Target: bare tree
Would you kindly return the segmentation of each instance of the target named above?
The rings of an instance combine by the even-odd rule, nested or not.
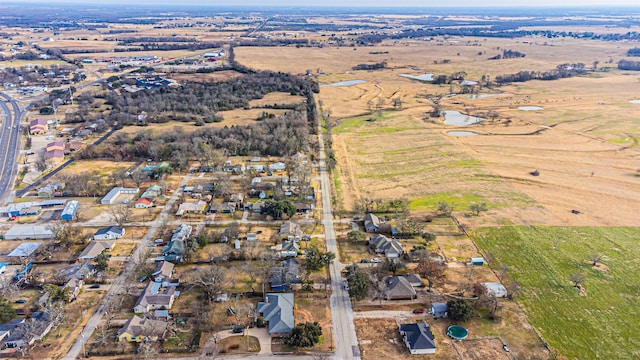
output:
[[[226,275],[227,269],[214,264],[205,269],[197,269],[198,273],[194,276],[193,285],[202,289],[205,293],[209,301],[213,301],[221,293],[225,286],[227,281]]]
[[[590,261],[592,262],[593,266],[597,266],[598,262],[602,260],[603,256],[604,255],[597,253],[595,253],[590,256]]]
[[[444,267],[432,261],[428,258],[422,258],[419,262],[416,268],[415,267],[415,272],[421,276],[427,279],[428,283],[429,290],[431,290],[434,284],[438,283],[443,281],[445,276],[444,273]]]
[[[118,204],[110,207],[110,212],[114,221],[115,221],[118,226],[122,227],[130,221],[131,209],[125,204]]]
[[[583,277],[582,273],[576,272],[578,273],[574,273],[570,274],[570,280],[573,284],[573,286],[580,289],[585,280],[584,275]]]

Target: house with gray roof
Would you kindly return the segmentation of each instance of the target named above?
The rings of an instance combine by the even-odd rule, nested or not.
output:
[[[429,327],[424,323],[413,323],[409,324],[399,324],[399,331],[407,348],[412,355],[425,354],[434,354],[436,351],[434,336]]]
[[[264,320],[268,325],[268,333],[273,337],[282,336],[291,332],[294,326],[294,316],[293,312],[294,304],[294,293],[267,293],[264,297],[264,302],[259,302],[257,308],[258,313],[262,314]]]
[[[386,300],[414,299],[417,297],[416,291],[410,283],[405,277],[399,276],[388,276],[383,279],[386,289]]]
[[[5,339],[3,346],[9,349],[22,349],[28,345],[32,345],[35,341],[40,340],[53,328],[53,321],[51,315],[45,312],[33,312],[30,318],[18,324]]]
[[[161,283],[151,281],[147,285],[134,306],[134,313],[145,313],[159,309],[170,309],[172,306],[175,299],[179,296],[180,292],[175,290],[175,287],[171,287],[163,288]]]
[[[121,227],[117,226],[112,226],[110,227],[100,228],[94,235],[94,240],[107,240],[118,239],[123,237],[125,233],[125,229]]]
[[[388,258],[397,258],[401,256],[404,252],[403,248],[399,241],[395,239],[390,239],[383,235],[377,234],[370,237],[369,244],[370,248],[377,254],[384,254]]]

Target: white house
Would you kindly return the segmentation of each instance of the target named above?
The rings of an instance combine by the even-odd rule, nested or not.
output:
[[[123,237],[125,233],[125,229],[121,227],[117,226],[110,226],[112,227],[107,227],[99,229],[94,235],[94,240],[109,240],[118,239]]]

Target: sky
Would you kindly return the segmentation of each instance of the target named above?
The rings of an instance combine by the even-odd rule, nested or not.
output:
[[[558,6],[567,7],[604,6],[627,6],[640,7],[640,0],[537,0],[533,1],[529,0],[449,0],[445,1],[439,0],[405,0],[401,1],[391,0],[271,0],[149,0],[94,0],[0,0],[0,4],[11,2],[12,3],[66,3],[99,4],[158,5],[171,5],[175,6],[186,5],[225,6],[288,6],[332,6],[385,7],[490,7],[498,6],[509,7],[529,7],[533,6],[540,7],[554,7]]]

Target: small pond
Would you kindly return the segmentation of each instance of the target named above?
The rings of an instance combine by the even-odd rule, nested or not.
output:
[[[525,111],[535,111],[544,110],[544,108],[543,107],[535,106],[522,106],[517,108],[520,110]]]
[[[629,102],[633,104],[640,104],[640,100],[630,100]]]
[[[426,74],[419,75],[403,74],[399,74],[399,76],[415,80],[424,81],[433,81],[433,74],[428,73]]]
[[[482,99],[486,98],[499,96],[503,96],[503,94],[471,94],[466,96],[469,99]]]
[[[462,137],[473,136],[477,136],[478,134],[473,132],[467,131],[451,131],[447,132],[447,135],[455,137]]]
[[[319,86],[332,86],[336,87],[343,86],[350,86],[359,84],[367,82],[364,80],[347,80],[349,81],[344,81],[327,84],[322,84]]]
[[[444,124],[449,125],[463,126],[467,126],[473,124],[484,121],[484,118],[476,117],[463,114],[457,111],[444,111],[445,119]]]

